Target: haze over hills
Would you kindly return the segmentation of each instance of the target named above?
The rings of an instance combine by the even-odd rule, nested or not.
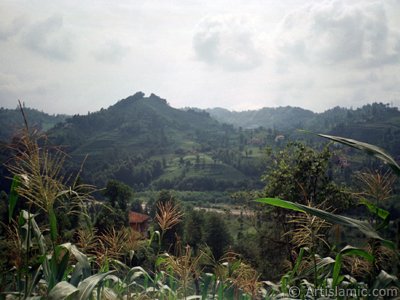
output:
[[[167,101],[153,94],[147,97],[143,93],[139,92],[134,95],[120,101],[106,109],[86,115],[64,116],[51,116],[33,109],[25,110],[29,122],[46,131],[50,142],[55,145],[63,145],[72,158],[70,168],[77,169],[88,154],[82,175],[85,180],[103,187],[107,181],[113,178],[124,182],[139,190],[146,189],[221,190],[263,186],[259,179],[265,168],[263,162],[265,146],[276,147],[289,140],[294,139],[306,140],[310,137],[295,130],[305,129],[317,132],[324,132],[354,138],[382,146],[395,156],[400,155],[399,143],[400,139],[400,113],[397,108],[375,103],[353,110],[336,107],[321,114],[295,107],[265,108],[253,111],[233,112],[221,108],[209,109],[205,111],[197,109],[177,109],[168,105]],[[7,142],[15,129],[23,125],[23,121],[18,110],[1,109],[0,113],[2,125],[0,129],[0,140]],[[277,136],[283,136],[284,140],[276,140]]]

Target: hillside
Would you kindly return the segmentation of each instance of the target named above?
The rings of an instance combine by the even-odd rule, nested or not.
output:
[[[257,128],[257,127],[274,128],[285,131],[303,127],[308,120],[314,116],[314,112],[296,107],[286,106],[288,107],[268,108],[264,108],[257,110],[250,110],[238,112],[232,111],[222,108],[205,109],[212,117],[221,122],[231,124],[237,127],[241,127],[246,129]]]
[[[24,126],[24,121],[19,108],[14,109],[10,109],[0,108],[0,142],[6,142],[20,129]],[[25,115],[30,125],[38,130],[45,131],[51,128],[56,124],[63,121],[68,117],[65,115],[50,115],[46,113],[30,108],[24,108]]]
[[[42,130],[47,132],[51,144],[63,146],[72,159],[69,168],[76,171],[85,160],[82,176],[84,180],[102,188],[109,179],[117,179],[139,190],[152,189],[170,189],[204,191],[222,191],[261,187],[260,177],[265,169],[264,160],[264,147],[278,147],[290,140],[301,140],[310,141],[314,144],[325,142],[295,130],[300,128],[318,132],[323,132],[353,138],[382,146],[396,157],[400,156],[400,113],[396,108],[392,108],[387,105],[374,103],[354,110],[336,107],[320,114],[294,107],[266,108],[254,111],[234,112],[219,108],[206,111],[195,109],[176,109],[168,105],[167,101],[153,94],[148,97],[139,92],[134,95],[120,101],[106,109],[86,115],[64,116],[51,116],[33,109],[26,108],[25,112],[29,123]],[[1,120],[0,138],[7,143],[15,130],[24,126],[19,110],[0,109]],[[0,158],[3,162],[8,155],[3,153]]]
[[[49,139],[54,145],[64,145],[76,164],[70,166],[75,169],[87,156],[83,176],[87,180],[102,187],[108,180],[114,178],[124,182],[140,190],[150,186],[157,189],[170,188],[188,190],[220,190],[256,185],[259,180],[260,171],[248,166],[259,159],[257,155],[250,156],[245,154],[245,140],[233,126],[221,124],[210,117],[208,113],[191,110],[181,110],[170,107],[165,100],[153,94],[146,98],[141,92],[120,101],[108,108],[83,116],[76,115],[48,131]]]
[[[372,103],[356,109],[349,109],[337,107],[333,108],[322,113],[314,113],[310,111],[295,107],[264,108],[257,110],[239,112],[235,112],[219,108],[209,109],[205,110],[213,117],[221,122],[231,124],[236,127],[249,128],[255,128],[260,127],[269,128],[273,128],[281,131],[292,132],[298,129],[304,129],[316,132],[328,133],[356,139],[378,145],[385,148],[391,153],[396,156],[400,156],[400,150],[398,146],[400,139],[400,111],[395,107],[380,103]],[[302,136],[295,135],[297,138]]]

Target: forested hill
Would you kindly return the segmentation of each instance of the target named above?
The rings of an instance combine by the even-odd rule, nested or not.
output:
[[[14,109],[10,109],[0,108],[0,141],[5,142],[9,141],[12,136],[13,135],[24,126],[24,121],[21,112],[19,108]],[[28,108],[24,108],[25,115],[30,125],[35,128],[42,131],[46,131],[51,128],[56,124],[63,121],[68,117],[65,115],[50,115],[46,113],[39,111],[35,109]]]
[[[221,122],[231,124],[236,127],[240,127],[247,129],[262,127],[267,128],[275,128],[281,130],[290,130],[304,127],[304,125],[309,119],[314,117],[315,114],[311,111],[296,107],[286,106],[288,107],[268,108],[267,107],[257,110],[250,110],[238,112],[232,111],[222,108],[205,109],[212,117]]]
[[[77,170],[85,159],[82,176],[85,181],[102,187],[111,179],[117,179],[139,190],[150,188],[159,189],[200,190],[205,191],[261,187],[260,177],[265,170],[265,146],[277,147],[292,139],[308,140],[310,136],[299,132],[295,129],[306,129],[317,132],[323,132],[357,139],[381,146],[398,158],[400,154],[400,112],[395,108],[377,103],[353,110],[337,107],[319,114],[299,108],[290,107],[266,108],[257,111],[233,112],[223,109],[212,109],[207,112],[197,109],[176,109],[168,105],[167,101],[153,94],[148,97],[139,92],[107,108],[87,115],[63,116],[51,116],[32,109],[25,108],[28,122],[43,130],[53,127],[47,131],[50,143],[54,145],[62,145],[71,156],[71,168]],[[7,142],[14,131],[23,126],[23,120],[18,110],[0,109],[0,141]],[[5,157],[0,152],[0,160]]]
[[[268,128],[272,128],[289,132],[298,129],[304,129],[316,132],[328,133],[356,139],[382,146],[394,155],[400,155],[400,149],[398,145],[400,141],[400,113],[397,107],[391,107],[387,104],[377,103],[372,103],[356,109],[349,109],[337,107],[328,110],[322,113],[315,113],[311,111],[295,107],[264,108],[257,110],[252,110],[240,112],[234,112],[221,108],[207,109],[206,111],[213,117],[218,120],[244,129],[261,127]]]
[[[111,179],[120,180],[138,189],[151,187],[158,189],[164,188],[204,190],[223,189],[249,185],[253,179],[259,181],[260,171],[249,163],[259,158],[242,158],[247,142],[232,125],[221,124],[204,112],[192,110],[181,110],[173,108],[163,99],[153,94],[147,97],[140,92],[120,101],[108,108],[83,116],[76,115],[48,131],[49,140],[56,145],[64,145],[76,164],[82,162],[87,154],[83,176],[87,180],[100,186]]]

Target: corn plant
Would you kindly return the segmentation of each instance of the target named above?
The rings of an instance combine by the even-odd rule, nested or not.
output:
[[[295,285],[299,287],[299,292],[297,296],[302,299],[306,297],[306,291],[320,287],[324,287],[328,286],[334,288],[340,286],[349,286],[350,283],[354,284],[358,284],[356,280],[349,275],[342,274],[343,260],[348,256],[356,256],[374,264],[377,259],[373,250],[372,254],[364,249],[363,249],[347,246],[337,252],[335,258],[328,257],[324,258],[317,257],[315,253],[313,253],[314,262],[312,268],[316,279],[320,278],[322,280],[315,280],[313,284],[301,279],[311,271],[306,268],[304,272],[300,272],[300,267],[304,259],[306,248],[301,249],[293,270],[281,278],[281,286],[270,283],[271,291],[270,295],[288,295],[289,287]],[[336,214],[323,210],[305,205],[276,198],[261,198],[256,200],[257,202],[274,206],[317,217],[330,223],[352,228],[360,231],[368,238],[369,244],[387,247],[391,249],[395,249],[394,243],[385,239],[379,234],[378,230],[384,227],[388,222],[388,212],[378,207],[377,203],[363,202],[371,212],[375,214],[384,221],[374,226],[368,222]],[[319,134],[319,136],[341,143],[365,152],[376,157],[386,163],[393,171],[396,175],[400,176],[400,167],[394,159],[381,148],[366,143],[340,137]],[[369,286],[363,285],[371,289],[376,288],[386,288],[392,286],[400,287],[400,283],[397,277],[387,274],[384,270],[380,270]],[[369,177],[361,177],[370,188],[370,193],[377,198],[387,198],[387,193],[383,195],[383,191],[389,191],[388,185],[394,180],[390,178],[383,178],[380,192],[377,192],[377,188],[371,184],[375,182]],[[372,295],[367,299],[375,299]]]

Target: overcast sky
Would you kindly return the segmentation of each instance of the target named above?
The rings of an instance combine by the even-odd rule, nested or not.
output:
[[[234,110],[240,110],[291,105],[318,111],[322,111],[335,106],[356,107],[376,101],[400,105],[400,0],[358,1],[242,0],[179,1],[123,0],[113,1],[47,0],[13,1],[1,0],[0,5],[0,106],[15,108],[19,98],[27,105],[50,113],[85,113],[105,108],[140,90],[147,95],[154,93],[167,100],[174,107],[194,106],[203,108],[219,106]]]

